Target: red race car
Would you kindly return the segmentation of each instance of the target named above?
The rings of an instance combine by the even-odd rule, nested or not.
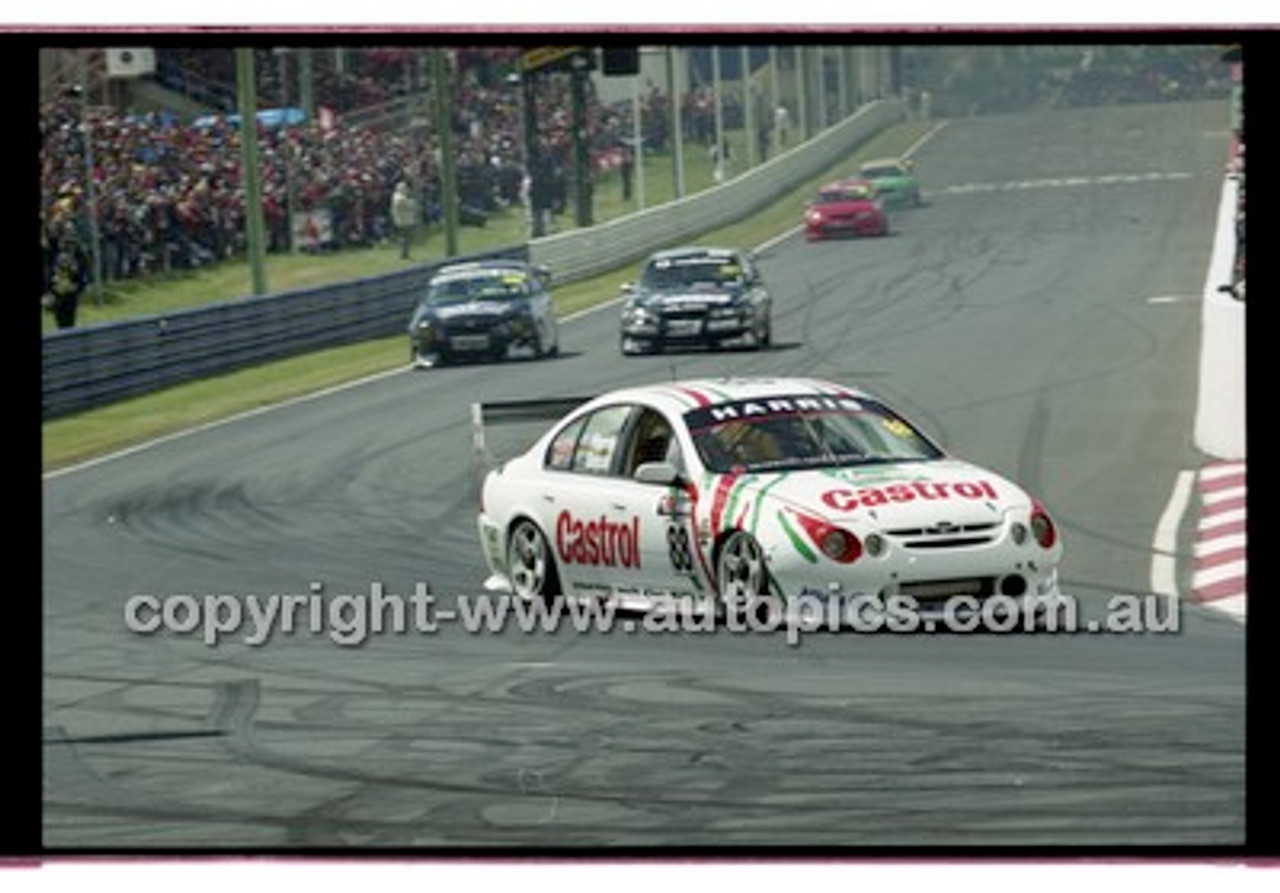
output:
[[[807,206],[804,218],[805,237],[809,241],[838,236],[884,236],[889,234],[889,219],[883,204],[877,197],[875,187],[868,181],[861,179],[848,179],[830,183],[820,187],[818,198]]]

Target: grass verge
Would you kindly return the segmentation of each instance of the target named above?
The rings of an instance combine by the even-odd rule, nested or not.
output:
[[[47,472],[169,434],[402,366],[406,363],[406,338],[394,336],[255,366],[185,384],[50,421],[42,424],[42,469]],[[866,142],[850,157],[803,184],[751,218],[702,235],[697,242],[756,246],[799,224],[802,206],[822,181],[848,175],[859,160],[903,152],[931,128],[930,122],[909,121],[890,128]],[[630,264],[612,272],[557,288],[557,310],[562,317],[618,296],[621,283],[635,276],[638,264]]]

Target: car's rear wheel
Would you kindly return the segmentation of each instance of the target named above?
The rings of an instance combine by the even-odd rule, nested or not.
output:
[[[716,564],[717,612],[723,617],[731,613],[734,617],[747,622],[754,629],[776,628],[781,619],[781,605],[769,591],[769,578],[763,551],[755,538],[744,531],[734,531],[725,539],[717,553]]]
[[[508,578],[514,595],[527,601],[548,600],[560,594],[560,586],[553,556],[548,541],[538,526],[529,519],[520,519],[513,527],[508,540],[507,555]]]

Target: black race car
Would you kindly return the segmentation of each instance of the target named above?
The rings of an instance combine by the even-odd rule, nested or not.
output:
[[[456,359],[504,359],[512,348],[525,348],[538,357],[558,354],[558,330],[550,287],[550,272],[544,267],[514,260],[488,260],[442,266],[429,281],[427,291],[410,318],[409,331],[412,363],[421,367],[435,366]]]
[[[670,346],[693,345],[716,347],[731,343],[757,348],[767,347],[771,341],[771,297],[750,253],[739,249],[715,247],[685,247],[657,252],[648,259],[638,283],[625,283],[622,288],[626,298],[621,317],[621,349],[624,354],[662,351]]]

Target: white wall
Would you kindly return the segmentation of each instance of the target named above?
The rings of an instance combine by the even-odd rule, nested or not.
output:
[[[1213,252],[1204,288],[1199,393],[1194,439],[1197,447],[1208,455],[1224,460],[1240,460],[1246,457],[1245,380],[1245,302],[1218,291],[1220,286],[1230,283],[1235,251],[1235,221],[1239,184],[1233,177],[1225,181],[1219,208]]]

